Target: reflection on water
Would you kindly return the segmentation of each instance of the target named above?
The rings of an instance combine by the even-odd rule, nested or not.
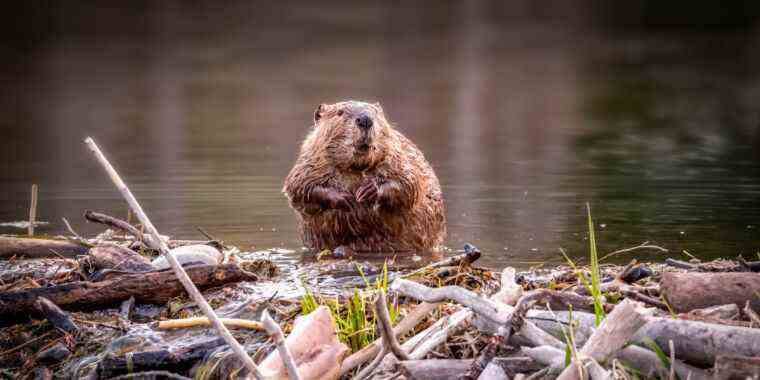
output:
[[[0,222],[26,218],[29,184],[40,183],[40,218],[54,222],[48,231],[63,232],[60,217],[67,217],[82,234],[100,230],[77,217],[87,208],[124,216],[127,208],[80,141],[91,134],[113,161],[162,232],[192,239],[198,226],[245,249],[283,247],[299,251],[295,220],[280,190],[317,104],[350,98],[378,100],[398,127],[422,148],[438,173],[448,205],[449,245],[455,249],[470,241],[486,252],[482,262],[493,266],[557,260],[560,245],[576,256],[586,253],[584,203],[590,201],[598,226],[601,252],[649,241],[675,251],[687,250],[698,257],[752,255],[760,249],[760,43],[758,24],[733,29],[619,32],[593,26],[594,13],[571,9],[549,9],[538,13],[531,5],[468,2],[435,8],[383,3],[358,7],[323,4],[283,8],[243,4],[217,9],[160,2],[123,9],[71,4],[47,15],[39,33],[7,36],[18,42],[6,45],[0,108],[3,112],[0,175]]]

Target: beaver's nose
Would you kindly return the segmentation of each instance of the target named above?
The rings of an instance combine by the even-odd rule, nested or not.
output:
[[[367,130],[372,127],[373,123],[372,119],[368,116],[363,114],[359,116],[356,120],[356,124],[360,129]]]

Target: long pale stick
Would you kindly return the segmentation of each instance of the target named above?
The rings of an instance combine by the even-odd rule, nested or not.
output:
[[[100,150],[92,138],[88,137],[84,142],[99,161],[115,185],[152,238],[149,243],[163,255],[164,255],[180,281],[192,299],[210,321],[219,334],[232,349],[246,367],[257,379],[262,380],[263,378],[256,365],[240,344],[223,324],[188,276],[184,269],[169,250],[168,246],[161,238],[157,230],[151,222],[134,196],[107,159]]]

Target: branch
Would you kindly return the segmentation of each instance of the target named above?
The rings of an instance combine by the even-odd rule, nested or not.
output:
[[[281,358],[287,370],[290,380],[301,380],[298,370],[293,357],[289,349],[285,343],[284,335],[280,327],[270,316],[266,309],[262,313],[261,323],[268,334],[273,340],[276,345]]]
[[[180,281],[190,296],[212,323],[219,334],[231,348],[255,378],[259,379],[263,378],[256,365],[239,342],[235,339],[219,319],[211,307],[201,294],[180,264],[173,255],[144,211],[127,186],[98,147],[92,138],[85,138],[85,143],[95,156],[136,215],[140,221],[152,237],[148,243],[164,255]]]

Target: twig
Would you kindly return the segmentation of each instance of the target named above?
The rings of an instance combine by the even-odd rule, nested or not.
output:
[[[353,380],[362,380],[368,377],[381,363],[385,357],[389,350],[385,340],[383,340],[382,345],[378,354],[374,359],[353,378]]]
[[[409,360],[408,354],[403,351],[393,332],[392,326],[386,300],[386,295],[384,290],[380,289],[377,296],[377,300],[375,303],[375,310],[381,330],[382,338],[383,338],[393,354],[400,360]]]
[[[287,369],[288,375],[291,380],[299,380],[301,379],[294,359],[290,351],[285,342],[283,333],[280,327],[270,316],[266,309],[262,313],[261,324],[268,334],[273,340],[276,345],[282,361]]]
[[[699,267],[696,265],[682,261],[671,258],[667,258],[665,261],[665,264],[677,268],[691,270],[698,270]]]
[[[401,294],[419,300],[427,302],[439,302],[447,300],[452,300],[470,308],[479,315],[487,318],[497,323],[502,325],[508,322],[512,317],[508,314],[503,314],[494,302],[480,297],[473,292],[458,286],[446,286],[438,288],[430,288],[424,285],[411,281],[403,279],[395,279],[391,285],[391,289],[397,291]]]
[[[202,326],[210,326],[211,323],[207,317],[193,317],[189,318],[159,321],[157,325],[157,329],[178,329]],[[224,325],[233,328],[241,328],[255,330],[265,330],[262,323],[245,319],[227,318],[220,318]]]
[[[88,137],[85,142],[98,160],[132,209],[152,237],[149,243],[167,258],[177,277],[193,300],[210,320],[218,332],[256,379],[264,379],[256,365],[239,342],[235,339],[219,319],[216,314],[194,284],[180,264],[170,251],[167,245],[161,238],[158,232],[126,185],[95,143],[93,139]]]
[[[92,244],[91,244],[74,230],[67,219],[64,217],[62,217],[62,220],[68,230],[74,237],[69,239],[71,239],[80,244],[87,246],[92,246]]]
[[[428,303],[424,302],[418,305],[395,326],[393,330],[394,336],[398,337],[414,329],[417,324],[440,305],[436,303]],[[372,343],[361,350],[353,354],[344,360],[341,366],[341,377],[355,368],[374,357],[380,352],[383,346],[383,338],[378,338]]]
[[[37,208],[38,198],[38,184],[32,184],[31,191],[31,197],[29,213],[29,219],[28,234],[30,237],[34,236],[35,225],[36,221]]]
[[[650,245],[648,240],[636,246],[628,248],[618,250],[607,254],[601,257],[598,262],[600,262],[608,258],[618,254],[625,253],[641,249],[650,249],[657,250],[664,253],[668,252],[668,250],[662,247],[654,245]]]
[[[126,328],[118,326],[103,322],[93,321],[86,320],[77,318],[72,318],[74,321],[86,324],[101,326],[117,330],[126,331]]]
[[[85,210],[84,217],[87,221],[103,224],[107,226],[121,230],[133,236],[139,241],[147,243],[146,239],[142,232],[135,227],[125,221],[119,219],[108,215],[89,210]]]
[[[215,238],[202,228],[203,227],[197,226],[196,229],[206,238],[211,241],[217,241],[217,239]]]
[[[675,352],[673,340],[669,340],[670,362],[669,368],[670,366],[669,380],[676,380],[675,373],[675,367],[673,363],[677,362],[676,361],[675,356]]]
[[[418,269],[408,274],[403,276],[403,278],[410,278],[422,273],[425,273],[432,269],[437,268],[451,266],[469,265],[480,258],[481,252],[478,248],[470,244],[465,244],[464,249],[464,253],[459,255],[453,256],[447,259],[439,261]]]
[[[632,290],[621,290],[622,294],[627,297],[644,303],[658,308],[666,311],[670,311],[669,310],[668,306],[663,302],[654,298],[648,296],[636,291]]]

